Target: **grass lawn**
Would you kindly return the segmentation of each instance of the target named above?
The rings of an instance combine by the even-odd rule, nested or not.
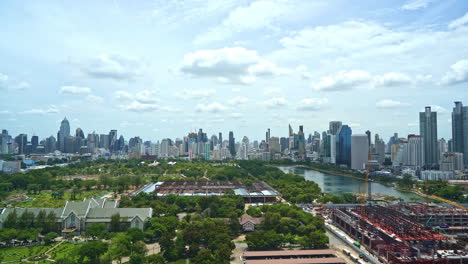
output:
[[[64,199],[55,199],[51,197],[51,192],[42,192],[38,194],[28,194],[28,197],[35,198],[29,201],[21,202],[14,203],[15,206],[27,208],[42,207],[51,208],[55,208],[64,206],[67,200],[71,201],[71,193],[65,192],[63,198]],[[105,192],[105,190],[93,190],[89,191],[82,191],[82,193],[76,195],[76,201],[81,201],[82,199],[97,196]]]
[[[3,257],[3,262],[8,261],[20,261],[20,259],[27,257],[41,254],[48,250],[51,246],[30,246],[26,247],[12,247],[8,248],[0,249],[0,253]]]
[[[52,251],[50,254],[52,259],[56,259],[54,260],[60,259],[66,256],[69,256],[79,245],[68,243],[63,243]]]

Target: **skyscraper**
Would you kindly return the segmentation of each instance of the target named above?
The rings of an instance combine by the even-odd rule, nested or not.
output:
[[[111,130],[109,133],[109,150],[112,151],[116,151],[116,145],[118,140],[117,137],[117,130]]]
[[[414,169],[418,169],[422,167],[423,166],[425,162],[424,155],[424,143],[423,145],[424,140],[421,136],[417,135],[410,135],[408,136],[407,151],[407,161],[406,165],[412,166]]]
[[[17,145],[18,150],[17,153],[20,154],[25,154],[26,152],[27,139],[27,135],[25,134],[21,134],[16,137],[15,138],[15,142]]]
[[[83,139],[85,138],[83,130],[81,128],[77,128],[75,133],[75,137],[78,137]]]
[[[219,144],[221,145],[221,149],[222,147],[223,139],[222,134],[223,133],[219,132],[219,138],[218,136]]]
[[[342,125],[337,133],[336,142],[337,146],[336,147],[336,162],[337,164],[341,164],[349,166],[351,166],[351,141],[352,129],[347,125]]]
[[[367,135],[369,147],[371,146],[371,133],[368,129],[365,133]]]
[[[232,131],[230,131],[229,134],[229,150],[233,159],[234,158],[236,157],[235,143],[235,140],[234,135]]]
[[[432,166],[438,164],[439,158],[438,144],[437,129],[437,112],[431,111],[431,107],[425,107],[425,111],[420,113],[419,119],[420,123],[420,133],[423,138],[425,156],[424,154],[425,162],[425,166]]]
[[[340,121],[330,121],[329,124],[329,133],[332,135],[336,135],[339,129],[342,125],[342,122]]]
[[[468,106],[463,106],[462,102],[457,101],[453,109],[452,116],[452,138],[451,149],[449,144],[450,151],[455,152],[463,153],[464,160],[464,164],[468,166]]]
[[[70,136],[70,126],[69,122],[65,117],[61,122],[60,129],[58,134],[59,150],[63,152],[65,152],[65,138],[69,136]]]
[[[351,138],[351,169],[356,170],[362,170],[366,168],[366,165],[368,161],[369,146],[368,141],[368,136],[363,134],[364,135],[352,135]]]
[[[297,135],[298,135],[298,144],[297,148],[300,156],[304,156],[305,154],[305,137],[302,124],[299,127],[299,131]]]
[[[268,144],[270,137],[270,128],[268,128],[266,132],[266,140],[265,140]]]

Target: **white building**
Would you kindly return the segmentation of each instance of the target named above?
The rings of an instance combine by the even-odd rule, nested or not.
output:
[[[425,171],[421,171],[421,180],[425,181],[444,180],[448,180],[455,179],[455,175],[453,172],[449,171],[439,171],[431,170],[427,170]]]
[[[440,162],[440,170],[443,171],[453,171],[457,170],[462,171],[464,170],[464,162],[463,157],[464,159],[463,153],[453,152],[446,152],[442,154]]]
[[[420,136],[416,135],[412,135],[408,137],[407,150],[407,160],[405,165],[409,166],[415,169],[421,168],[424,164],[424,149],[423,138]]]
[[[362,170],[366,168],[366,165],[368,161],[369,146],[368,139],[367,135],[361,134],[351,135],[351,169],[356,170]]]

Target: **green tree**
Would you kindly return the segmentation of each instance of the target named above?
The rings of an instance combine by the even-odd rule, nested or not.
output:
[[[18,226],[18,215],[16,209],[13,210],[13,211],[8,214],[3,224],[4,228],[11,228],[16,229]]]
[[[104,242],[98,240],[96,241],[92,241],[84,244],[79,247],[77,253],[78,258],[80,263],[99,263],[99,260],[100,256],[104,254],[108,249],[108,244]]]
[[[121,231],[121,218],[119,213],[117,213],[111,216],[110,228],[110,231],[114,232],[118,232]]]
[[[58,234],[54,232],[51,232],[47,233],[44,237],[44,241],[46,245],[49,245],[53,243],[55,238],[59,237],[58,236]]]

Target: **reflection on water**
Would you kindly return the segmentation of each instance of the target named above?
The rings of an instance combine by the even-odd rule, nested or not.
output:
[[[337,195],[345,193],[357,193],[364,188],[364,181],[348,177],[347,177],[325,173],[309,169],[294,167],[277,167],[286,173],[292,173],[297,174],[303,176],[307,180],[316,182],[319,185],[323,192]],[[389,195],[409,201],[411,197],[420,197],[412,193],[408,193],[399,191],[387,186],[378,183],[372,182],[371,185],[372,193],[375,193]]]

